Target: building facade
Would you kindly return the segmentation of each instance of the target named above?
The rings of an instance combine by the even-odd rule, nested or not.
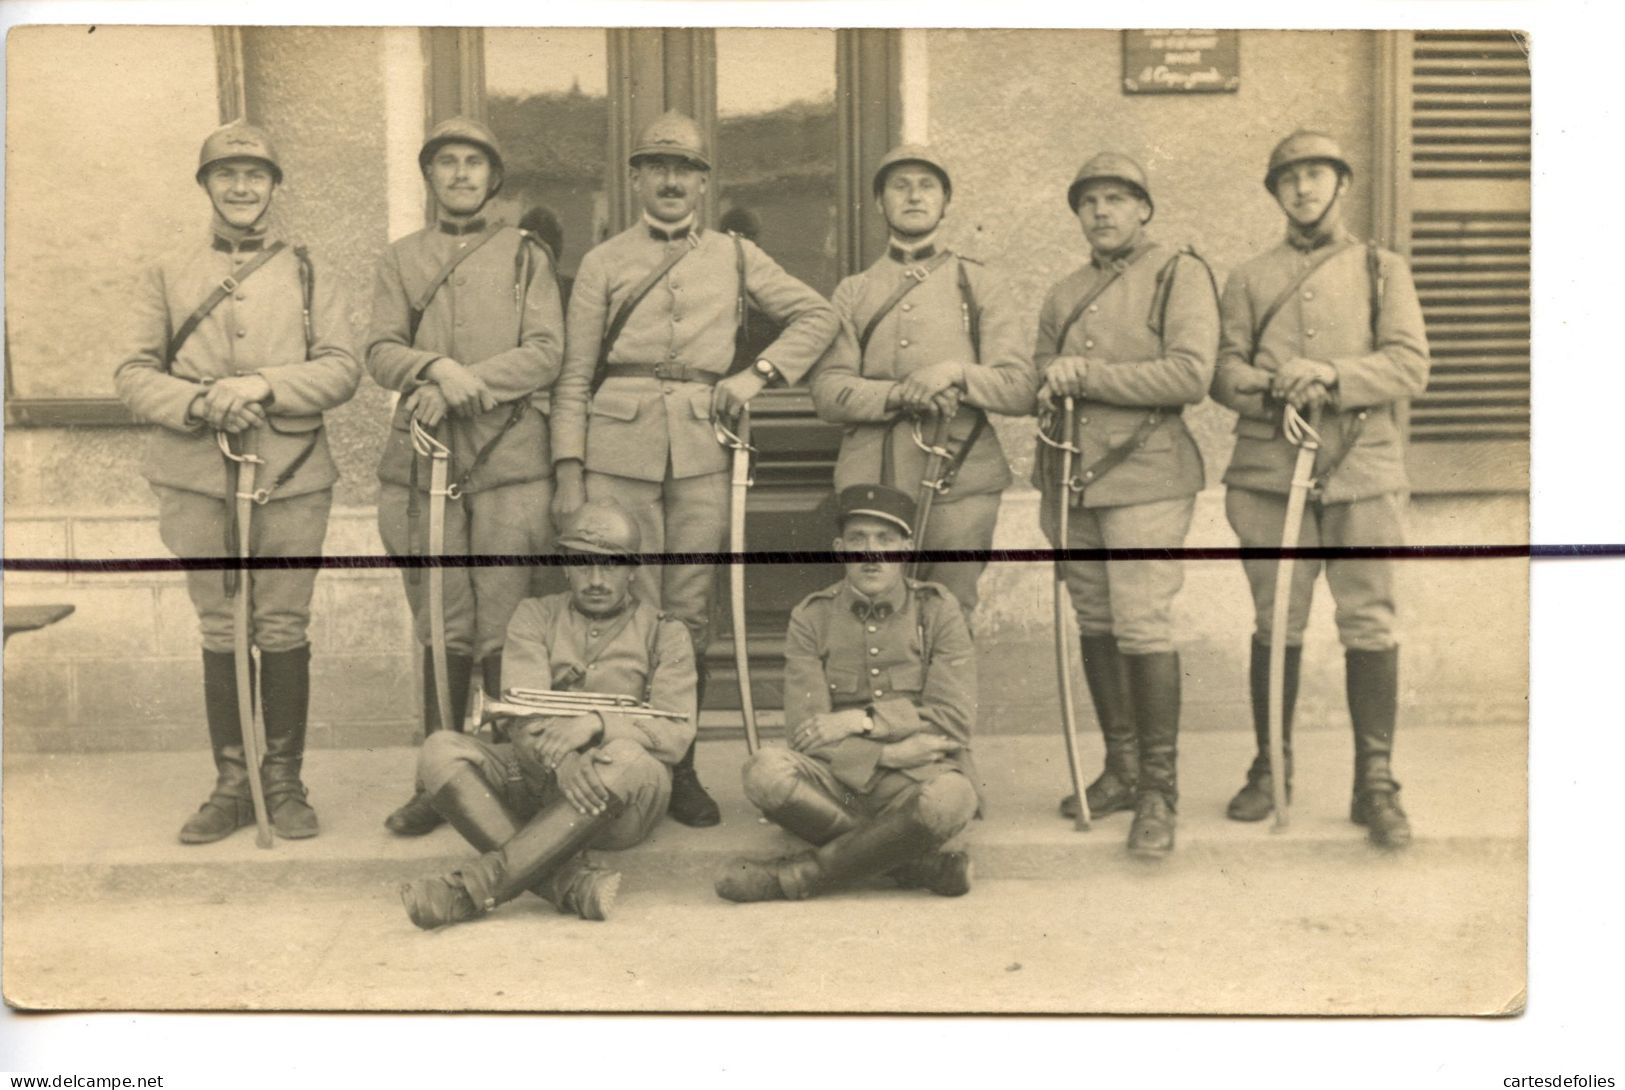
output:
[[[708,130],[719,158],[704,214],[711,225],[733,213],[784,266],[826,294],[884,247],[884,227],[869,197],[869,165],[898,141],[933,143],[955,170],[948,243],[1007,273],[1035,317],[1047,287],[1088,257],[1064,191],[1078,164],[1098,150],[1122,150],[1147,166],[1156,201],[1155,236],[1196,247],[1220,276],[1281,236],[1281,214],[1260,183],[1271,146],[1296,127],[1334,132],[1354,162],[1349,228],[1410,256],[1426,314],[1435,367],[1429,391],[1409,408],[1412,541],[1439,545],[1528,541],[1530,78],[1520,38],[1496,32],[1239,31],[1226,43],[1233,86],[1191,94],[1130,90],[1133,30],[959,30],[123,28],[40,28],[12,35],[8,151],[5,555],[92,560],[162,557],[153,498],[137,469],[144,433],[110,397],[120,292],[157,249],[197,238],[208,212],[191,179],[197,141],[218,122],[244,116],[275,134],[288,176],[272,215],[342,279],[358,340],[366,324],[374,265],[389,241],[421,226],[428,208],[415,154],[427,127],[458,112],[486,118],[506,145],[509,171],[498,209],[511,218],[545,205],[562,225],[561,272],[634,216],[623,163],[636,130],[669,107],[694,114]],[[7,573],[7,602],[72,602],[73,617],[6,650],[4,743],[15,751],[195,747],[200,716],[195,623],[180,575]],[[1406,712],[1423,724],[1523,720],[1527,687],[1527,563],[1405,561]],[[404,744],[415,739],[416,660],[395,572],[327,570],[317,582],[312,745]],[[983,674],[982,730],[1049,730],[1055,721],[1047,564],[993,563],[975,622]],[[827,547],[825,505],[838,433],[813,419],[804,389],[770,393],[755,415],[761,455],[749,529],[751,549]],[[1249,602],[1239,563],[1191,562],[1179,609],[1191,729],[1243,726]],[[341,475],[327,553],[377,555],[375,466],[386,432],[387,396],[371,384],[328,420]],[[758,705],[777,705],[775,658],[790,605],[835,569],[751,568],[752,651],[760,666]],[[1208,466],[1191,545],[1233,546],[1217,481],[1229,454],[1232,415],[1209,401],[1187,414]],[[1040,547],[1036,493],[1021,483],[1005,499],[997,540],[1000,546]],[[1303,722],[1341,713],[1340,669],[1305,680]],[[730,724],[732,645],[717,640],[708,724]],[[1032,454],[1032,420],[994,419],[1022,479]],[[1329,601],[1321,601],[1309,643],[1333,655]],[[105,188],[91,214],[68,177]]]

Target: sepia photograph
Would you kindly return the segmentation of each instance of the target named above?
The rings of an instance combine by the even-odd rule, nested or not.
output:
[[[1157,29],[118,25],[15,25],[6,39],[2,994],[14,1012],[193,1011],[1067,1015],[1522,1016],[1529,1001],[1532,48],[1527,29]]]

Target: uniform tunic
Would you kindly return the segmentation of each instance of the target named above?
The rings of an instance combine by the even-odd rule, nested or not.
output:
[[[574,609],[568,592],[522,601],[512,616],[503,656],[502,686],[508,688],[556,689],[630,696],[657,708],[684,713],[688,721],[631,717],[605,711],[600,749],[611,761],[599,767],[606,784],[627,806],[594,843],[595,847],[618,849],[641,843],[666,811],[671,782],[670,767],[682,757],[695,735],[696,672],[692,647],[685,626],[635,599],[621,613],[608,618],[590,617]],[[509,732],[515,742],[496,744],[448,730],[431,734],[420,751],[419,780],[430,794],[436,793],[461,766],[472,766],[525,819],[561,796],[554,776],[537,757],[533,743],[550,719],[528,719]]]
[[[885,257],[838,285],[833,299],[840,330],[813,374],[812,395],[820,419],[844,426],[834,477],[837,491],[854,484],[881,483],[914,493],[925,475],[927,456],[910,440],[908,418],[885,408],[888,395],[912,372],[944,361],[966,364],[962,405],[1008,415],[1030,415],[1039,380],[1022,342],[1020,314],[1007,284],[979,263],[952,253],[926,273],[934,248],[907,251],[894,245]],[[986,426],[964,461],[949,493],[936,497],[921,547],[928,549],[990,549],[1001,494],[1013,478],[995,430]],[[977,584],[985,562],[922,565],[921,577],[944,584],[969,614],[978,601]],[[859,336],[905,277],[926,276],[880,320],[860,357]],[[946,448],[957,452],[970,437],[976,414],[963,407],[950,423]],[[959,280],[963,272],[978,312],[979,357],[970,333],[970,317]],[[921,423],[922,435],[931,438],[930,419]]]
[[[240,449],[265,459],[256,474],[256,487],[269,489],[309,447],[305,461],[254,510],[249,543],[255,557],[319,555],[337,472],[323,430],[323,413],[351,398],[361,377],[342,300],[331,275],[312,262],[308,345],[305,317],[305,286],[295,248],[289,245],[234,288],[196,328],[169,362],[167,341],[214,289],[276,242],[259,234],[216,232],[209,243],[168,254],[143,273],[134,294],[116,378],[117,394],[139,419],[159,425],[149,438],[142,469],[160,500],[160,534],[179,557],[224,556],[226,527],[236,512],[226,493],[226,462],[207,423],[187,413],[205,384],[235,375],[258,374],[271,386],[266,422],[235,437]],[[262,650],[282,651],[304,646],[316,570],[258,570],[253,577],[253,639]],[[188,588],[198,613],[205,649],[228,653],[233,647],[231,606],[220,571],[188,572]]]
[[[594,395],[589,391],[606,328],[625,297],[675,249],[685,251],[682,259],[643,297],[609,352],[610,364],[660,365],[724,375],[734,360],[739,285],[738,260],[742,249],[749,302],[784,329],[763,355],[790,384],[805,374],[834,335],[835,319],[828,303],[747,240],[699,229],[666,232],[641,222],[591,250],[580,264],[571,298],[568,351],[555,393],[553,458],[583,461],[588,498],[614,498],[640,522],[645,552],[715,552],[726,541],[729,452],[716,441],[710,418],[712,387],[702,382],[636,377],[607,378]],[[688,625],[699,655],[704,656],[714,582],[714,567],[666,565],[640,568],[639,593]]]
[[[538,554],[551,551],[549,392],[559,372],[563,351],[563,319],[552,268],[544,249],[513,227],[501,226],[481,245],[487,225],[477,220],[465,225],[444,224],[420,230],[393,243],[381,260],[376,280],[366,366],[380,386],[406,394],[425,383],[428,366],[445,357],[466,366],[486,384],[501,404],[469,419],[448,413],[438,436],[451,447],[450,481],[463,482],[464,499],[446,501],[446,554]],[[527,590],[532,574],[528,567],[445,569],[446,643],[451,652],[481,656],[500,650],[509,617]],[[430,460],[413,452],[409,414],[404,403],[396,408],[378,474],[384,484],[378,505],[381,536],[392,555],[409,553],[414,529],[420,546],[426,548]],[[405,572],[405,583],[420,644],[430,644],[427,581],[420,572]],[[436,291],[413,334],[410,310],[454,255],[477,246]],[[419,524],[410,526],[410,487],[415,457]]]
[[[938,584],[905,579],[885,595],[870,601],[844,581],[806,597],[792,612],[787,635],[784,690],[786,730],[790,734],[815,715],[834,713],[874,719],[871,736],[853,735],[806,753],[776,748],[762,750],[745,765],[746,796],[771,815],[797,780],[811,784],[848,809],[871,816],[922,798],[922,788],[947,779],[924,795],[924,818],[942,840],[956,833],[973,815],[980,785],[971,755],[971,737],[977,709],[975,655],[963,616],[952,596]],[[959,751],[915,768],[892,769],[879,766],[884,745],[923,732],[960,742]]]
[[[1144,238],[1127,253],[1109,258],[1098,255],[1052,287],[1042,308],[1034,357],[1043,370],[1059,358],[1086,360],[1083,397],[1075,399],[1073,474],[1085,484],[1070,513],[1067,542],[1058,542],[1058,457],[1040,443],[1032,482],[1043,491],[1040,523],[1052,544],[1073,549],[1181,548],[1205,477],[1201,455],[1179,412],[1204,398],[1212,376],[1220,321],[1211,275],[1197,257]],[[1172,605],[1183,581],[1183,564],[1176,560],[1066,562],[1064,573],[1083,636],[1114,635],[1124,653],[1146,654],[1172,651]],[[1115,449],[1133,445],[1153,410],[1161,410],[1160,421],[1122,462],[1093,477],[1090,468]],[[1107,283],[1065,332],[1064,344],[1057,341],[1076,305]]]
[[[1315,466],[1319,480],[1343,450],[1348,451],[1306,509],[1300,545],[1397,545],[1403,542],[1400,495],[1407,486],[1397,404],[1425,390],[1430,361],[1422,316],[1409,269],[1400,256],[1379,249],[1377,283],[1372,285],[1365,247],[1341,230],[1309,246],[1290,238],[1238,268],[1227,282],[1222,302],[1222,340],[1212,393],[1216,400],[1238,412],[1236,448],[1225,477],[1227,513],[1243,547],[1279,547],[1297,449],[1281,435],[1281,407],[1260,393],[1238,394],[1234,384],[1257,368],[1270,373],[1297,357],[1330,363],[1339,376],[1319,429],[1324,441]],[[1391,562],[1385,560],[1349,559],[1325,561],[1342,642],[1352,649],[1385,650],[1394,644]],[[1257,611],[1256,639],[1269,641],[1276,566],[1273,560],[1244,560]],[[1295,564],[1287,642],[1301,643],[1320,561],[1298,560]],[[1331,256],[1300,284],[1255,345],[1255,324],[1301,271],[1330,252]],[[1374,288],[1377,306],[1375,335],[1371,319]]]

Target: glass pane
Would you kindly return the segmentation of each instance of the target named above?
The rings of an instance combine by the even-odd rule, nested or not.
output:
[[[503,190],[492,204],[513,224],[539,209],[557,223],[562,233],[561,273],[572,278],[584,253],[606,237],[609,229],[605,165],[609,143],[607,37],[603,29],[575,28],[535,29],[495,28],[484,31],[486,101],[488,121],[504,147],[507,168]]]
[[[175,245],[204,238],[210,207],[194,180],[199,143],[220,123],[212,30],[200,27],[102,27],[21,27],[9,35],[6,183],[6,320],[14,396],[29,398],[112,398],[116,346],[109,345],[110,318],[124,308],[136,272]]]
[[[791,273],[828,296],[838,280],[836,81],[836,31],[825,29],[719,29],[715,32],[717,61],[718,161],[715,183],[719,188],[720,226],[735,229],[752,238]]]

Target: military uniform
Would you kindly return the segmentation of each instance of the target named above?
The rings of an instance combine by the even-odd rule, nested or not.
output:
[[[671,770],[693,742],[697,720],[695,659],[686,627],[631,595],[614,614],[587,615],[566,592],[522,601],[512,616],[503,657],[502,688],[578,691],[624,696],[683,718],[635,717],[610,710],[594,713],[598,727],[590,742],[570,756],[592,762],[612,800],[602,814],[582,815],[563,797],[557,772],[538,751],[545,730],[560,719],[540,716],[511,722],[505,744],[447,731],[430,734],[419,753],[418,777],[439,812],[481,853],[481,859],[448,877],[416,883],[403,890],[410,916],[421,928],[461,921],[532,889],[553,901],[560,911],[605,919],[620,876],[586,860],[584,848],[623,850],[644,841],[665,813],[671,788]],[[636,528],[628,514],[594,500],[579,510],[561,537],[562,547],[604,553],[638,551]]]
[[[1288,362],[1304,357],[1329,364],[1338,375],[1318,428],[1323,440],[1299,538],[1299,547],[1388,546],[1403,544],[1403,493],[1408,489],[1398,405],[1426,389],[1429,356],[1422,314],[1408,266],[1398,254],[1360,243],[1339,226],[1308,233],[1294,230],[1280,243],[1234,270],[1222,294],[1222,340],[1212,390],[1215,399],[1238,413],[1234,454],[1225,475],[1227,516],[1244,548],[1280,548],[1297,447],[1282,435],[1282,404],[1261,393],[1237,390],[1260,371],[1272,374]],[[1317,574],[1324,568],[1336,605],[1336,622],[1346,657],[1357,752],[1356,794],[1398,794],[1388,768],[1397,698],[1397,649],[1391,560],[1362,558],[1318,560],[1295,559],[1288,618],[1284,725],[1290,730],[1302,642]],[[1243,560],[1255,605],[1251,681],[1259,754],[1249,775],[1251,821],[1268,814],[1267,691],[1276,561]],[[1351,174],[1335,144],[1321,134],[1298,133],[1277,147],[1265,187],[1288,165],[1308,159],[1326,159]],[[1266,312],[1273,315],[1260,337],[1256,326]]]
[[[379,385],[406,395],[428,382],[427,369],[444,357],[465,366],[488,387],[499,404],[470,418],[449,413],[435,431],[450,451],[449,480],[459,494],[445,498],[445,553],[452,555],[538,555],[552,548],[549,389],[558,374],[563,351],[563,319],[549,251],[528,233],[476,217],[459,221],[442,216],[439,222],[392,243],[379,263],[367,349],[367,368]],[[527,567],[445,568],[445,635],[452,713],[460,718],[474,659],[484,659],[488,690],[494,685],[508,619],[527,592],[533,572]],[[391,555],[423,555],[427,546],[432,461],[413,449],[411,411],[403,401],[395,410],[380,467],[379,528]],[[431,153],[448,142],[483,147],[499,172],[502,159],[489,130],[465,119],[450,119],[432,131],[419,157],[426,170]],[[421,570],[405,569],[402,573],[426,667],[431,639],[427,581]],[[427,695],[424,709],[432,727],[438,724],[437,697]],[[426,685],[433,686],[433,671],[425,668]]]
[[[970,750],[977,709],[975,653],[964,617],[951,593],[938,584],[904,578],[878,598],[870,599],[845,580],[808,596],[792,612],[787,633],[784,688],[786,732],[792,737],[816,716],[836,717],[867,726],[834,742],[807,749],[763,748],[747,761],[742,774],[746,795],[769,819],[818,848],[812,874],[794,858],[775,866],[780,887],[768,894],[798,899],[837,883],[886,870],[904,885],[953,894],[966,892],[965,856],[936,850],[963,829],[978,809],[978,779]],[[912,768],[883,767],[885,747],[921,733],[957,742],[957,750]],[[912,522],[914,501],[902,493],[872,486],[854,486],[841,493],[843,510],[857,507],[863,494],[892,494],[882,502]],[[735,896],[724,881],[718,892],[731,899],[758,899]]]
[[[840,282],[833,297],[840,331],[816,369],[811,385],[814,405],[820,419],[844,426],[834,477],[837,490],[859,483],[876,482],[915,491],[925,476],[927,456],[910,440],[909,419],[885,408],[889,392],[915,369],[947,361],[965,363],[963,406],[949,424],[947,448],[956,454],[976,434],[949,491],[935,498],[921,549],[990,550],[1001,496],[1013,478],[996,432],[985,423],[984,413],[1030,414],[1039,379],[1021,342],[1021,319],[1006,283],[978,262],[954,253],[940,254],[932,244],[913,249],[893,242],[885,255],[863,272]],[[920,577],[944,584],[969,614],[978,603],[977,584],[986,562],[922,564]],[[859,336],[896,289],[908,277],[921,282],[882,317],[862,351]],[[928,419],[920,425],[927,440],[933,428]],[[980,345],[973,343],[971,307]]]
[[[159,425],[149,437],[142,470],[159,500],[159,529],[165,545],[181,558],[215,558],[236,554],[226,543],[236,520],[227,469],[215,432],[190,412],[198,394],[217,379],[256,373],[270,386],[263,424],[232,438],[239,451],[262,459],[254,480],[267,498],[253,509],[249,547],[253,557],[316,556],[322,551],[336,470],[323,425],[323,414],[353,396],[361,376],[342,299],[333,277],[304,252],[256,229],[233,229],[217,216],[208,241],[165,255],[142,275],[131,302],[116,380],[118,395],[138,419]],[[305,735],[310,653],[307,632],[316,568],[264,568],[252,574],[251,640],[259,650],[266,742],[264,770],[269,802],[305,796],[299,778]],[[233,611],[226,578],[218,571],[189,571],[186,584],[200,623],[204,655],[206,706],[219,780],[211,803],[235,819],[218,830],[221,835],[253,819],[241,741],[233,657]],[[227,126],[204,144],[204,159],[250,156],[275,164],[268,140],[252,126]],[[205,300],[230,286],[170,358],[171,339]],[[280,245],[274,255],[237,283],[242,270]]]

